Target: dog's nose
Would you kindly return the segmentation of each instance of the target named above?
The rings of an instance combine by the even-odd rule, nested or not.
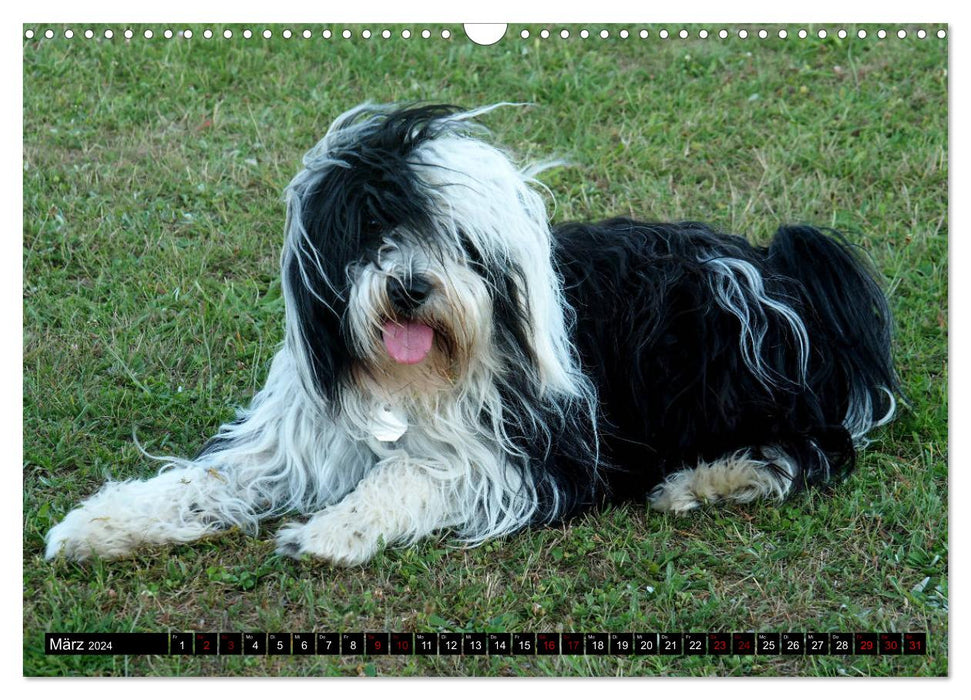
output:
[[[427,299],[432,289],[431,283],[424,277],[420,275],[413,275],[402,280],[394,277],[388,279],[387,286],[387,292],[390,303],[396,312],[404,314],[411,313],[421,306]]]

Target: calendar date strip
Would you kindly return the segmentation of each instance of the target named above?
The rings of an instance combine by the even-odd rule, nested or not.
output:
[[[56,633],[45,633],[45,653],[51,655],[97,655],[292,656],[310,655],[363,656],[413,655],[418,656],[568,656],[680,656],[703,655],[785,656],[841,655],[926,655],[927,633],[868,632],[670,633],[560,633],[356,632],[221,632],[117,633]]]

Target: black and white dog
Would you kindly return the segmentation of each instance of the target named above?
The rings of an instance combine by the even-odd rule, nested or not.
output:
[[[537,523],[555,522],[608,500],[646,499],[659,511],[684,512],[708,502],[782,498],[847,472],[867,431],[891,419],[899,391],[891,356],[891,319],[887,302],[861,258],[840,237],[805,226],[782,227],[766,249],[695,223],[659,224],[622,219],[550,227],[540,185],[485,139],[473,120],[489,108],[465,113],[446,106],[390,107],[361,106],[341,116],[311,152],[287,190],[286,242],[281,256],[287,332],[262,389],[235,422],[224,426],[195,459],[173,459],[151,480],[111,482],[65,517],[47,536],[46,557],[121,557],[141,545],[189,541],[234,525],[254,531],[261,520],[295,511],[311,516],[276,533],[279,551],[353,565],[368,561],[382,546],[409,543],[443,529],[474,544]]]

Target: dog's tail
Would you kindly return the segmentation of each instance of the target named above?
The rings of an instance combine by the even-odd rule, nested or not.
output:
[[[846,406],[841,422],[857,444],[864,443],[868,431],[891,420],[896,408],[896,397],[902,393],[893,364],[891,351],[893,322],[887,299],[876,280],[876,274],[868,260],[836,231],[823,232],[808,226],[783,226],[778,230],[768,250],[768,262],[772,269],[801,283],[808,314],[814,315],[814,331],[825,335],[825,345],[834,349],[833,357],[818,359],[811,371],[810,384],[816,391],[835,392],[843,396],[837,402]]]

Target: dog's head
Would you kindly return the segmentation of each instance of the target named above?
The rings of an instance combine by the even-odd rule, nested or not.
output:
[[[306,386],[327,401],[339,400],[346,391],[397,401],[423,397],[439,401],[449,395],[467,400],[472,388],[500,380],[506,386],[527,383],[530,392],[571,392],[574,383],[570,345],[566,336],[561,286],[552,266],[550,233],[545,205],[531,178],[519,170],[504,153],[482,140],[484,130],[470,120],[488,109],[465,112],[443,105],[396,108],[364,105],[339,116],[323,139],[304,157],[304,167],[287,190],[288,219],[282,271],[287,310],[287,341],[299,362]]]

